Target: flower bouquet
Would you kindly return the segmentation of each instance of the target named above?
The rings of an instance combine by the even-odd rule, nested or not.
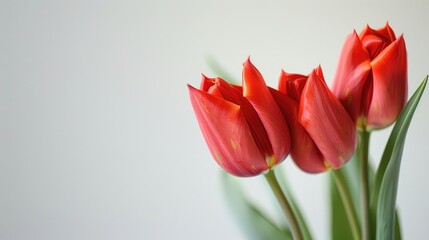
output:
[[[276,167],[289,156],[303,172],[331,174],[331,204],[333,211],[331,218],[333,239],[401,239],[400,223],[396,207],[396,198],[402,153],[408,128],[427,82],[427,76],[407,103],[407,54],[403,35],[397,37],[387,23],[383,28],[376,30],[367,26],[359,35],[354,31],[348,36],[342,49],[331,89],[326,85],[322,69],[319,65],[307,75],[282,71],[276,89],[266,85],[262,75],[248,58],[243,64],[242,85],[233,84],[221,78],[209,78],[204,75],[199,89],[188,85],[191,102],[201,130],[212,155],[216,161],[227,173],[224,178],[228,198],[236,210],[242,215],[241,220],[250,230],[249,236],[258,239],[314,239],[297,204]],[[237,185],[232,182],[230,175],[242,177],[264,176],[288,221],[283,224],[276,223],[262,212],[258,207],[248,201]],[[372,131],[385,128],[394,124],[378,166],[375,170],[369,163],[370,136]]]

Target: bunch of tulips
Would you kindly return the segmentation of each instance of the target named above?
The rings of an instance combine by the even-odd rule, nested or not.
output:
[[[318,66],[307,75],[281,71],[277,89],[267,86],[262,75],[249,59],[243,63],[242,86],[232,84],[221,78],[209,78],[204,75],[199,89],[188,85],[191,102],[203,136],[214,159],[227,173],[240,177],[265,176],[287,219],[287,223],[283,226],[267,227],[259,232],[254,225],[252,236],[265,239],[313,239],[298,206],[279,181],[274,169],[289,156],[302,171],[309,173],[330,173],[334,182],[333,188],[338,194],[341,205],[336,206],[333,211],[342,211],[346,219],[333,219],[333,226],[337,220],[348,223],[346,230],[332,231],[336,238],[369,239],[400,239],[400,229],[396,206],[396,196],[400,165],[405,136],[413,114],[423,92],[427,79],[425,79],[407,104],[407,53],[403,36],[396,37],[391,27],[387,23],[383,28],[375,30],[368,26],[358,35],[354,30],[346,39],[342,49],[331,89],[326,85],[321,66]],[[368,161],[370,133],[374,130],[385,128],[395,123],[376,172],[373,171]],[[358,174],[359,186],[353,186],[349,167]],[[359,191],[357,200],[353,193]],[[266,221],[270,221],[269,217],[263,216]]]

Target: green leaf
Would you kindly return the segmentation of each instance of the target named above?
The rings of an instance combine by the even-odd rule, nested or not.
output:
[[[335,240],[349,239],[353,239],[352,231],[350,227],[345,209],[337,187],[333,178],[332,174],[330,174],[330,189],[331,211],[331,229],[332,239]]]
[[[349,239],[353,239],[352,231],[349,224],[349,220],[346,213],[345,207],[342,200],[337,187],[335,181],[333,174],[330,174],[330,185],[329,185],[331,189],[330,193],[331,209],[331,229],[332,239],[336,240]],[[357,213],[359,218],[361,204],[360,189],[359,179],[360,175],[359,159],[357,153],[360,151],[356,151],[356,152],[350,161],[345,165],[336,171],[341,171],[345,181],[344,181],[351,196]]]
[[[398,211],[396,208],[395,221],[395,240],[401,240],[402,238],[402,236],[400,226],[400,220]]]
[[[333,239],[352,239],[351,235],[352,235],[347,216],[342,200],[335,182],[333,174],[330,174],[330,180],[331,184],[329,185],[331,189],[330,193],[331,205],[331,233]],[[361,209],[362,203],[360,179],[361,175],[360,160],[361,159],[359,155],[361,152],[359,148],[362,146],[358,144],[358,148],[350,161],[337,171],[341,171],[345,181],[348,190],[352,198],[354,207],[355,207],[358,218],[361,218]],[[369,184],[369,189],[370,191],[375,187],[373,187],[375,180],[375,173],[373,168],[369,162],[368,170]],[[397,219],[398,224],[396,224],[396,231],[400,232],[399,219]],[[372,226],[375,231],[375,219]]]
[[[376,235],[377,239],[394,239],[395,231],[395,211],[396,199],[399,176],[401,160],[405,142],[406,134],[412,118],[427,83],[428,77],[426,77],[411,98],[401,113],[392,131],[386,146],[377,172],[372,196],[371,207],[372,216],[375,216],[377,230]]]
[[[222,172],[222,184],[229,209],[232,211],[233,215],[239,223],[247,237],[247,239],[260,240],[275,240],[279,239],[292,240],[292,236],[290,230],[285,227],[280,227],[275,224],[274,221],[267,216],[252,203],[248,200],[238,182],[237,178],[232,176],[225,172]]]

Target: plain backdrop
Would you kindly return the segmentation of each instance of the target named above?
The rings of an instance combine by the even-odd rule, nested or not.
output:
[[[236,79],[241,79],[241,65],[249,55],[264,76],[268,85],[275,87],[281,70],[307,74],[320,63],[330,86],[344,38],[355,29],[359,33],[367,24],[378,29],[388,21],[398,35],[404,33],[408,51],[410,95],[429,72],[428,17],[429,4],[424,1],[293,1],[217,0],[99,1],[95,0],[59,1],[14,1],[2,0],[0,4],[0,240],[45,239],[246,239],[224,202],[220,180],[220,169],[210,155],[197,124],[188,96],[187,83],[198,87],[202,73],[215,77],[207,62],[213,58]],[[422,239],[429,234],[427,219],[429,215],[429,156],[428,140],[429,95],[426,91],[408,133],[401,170],[398,197],[404,239]],[[289,158],[282,166],[317,239],[327,239],[329,235],[329,210],[327,203],[327,174],[310,175],[299,171]],[[262,177],[239,179],[257,203],[269,208],[270,196]],[[373,163],[377,163],[390,130],[373,133],[371,148]]]

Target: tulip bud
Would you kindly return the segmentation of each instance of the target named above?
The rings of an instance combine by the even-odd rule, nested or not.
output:
[[[289,123],[291,134],[291,156],[298,167],[307,172],[312,173],[316,173],[323,172],[332,167],[336,169],[342,166],[351,158],[355,151],[357,142],[355,126],[349,115],[340,102],[329,89],[324,80],[322,69],[319,67],[308,76],[297,74],[282,73],[279,80],[279,91],[285,94],[291,101],[284,98],[276,97],[277,101],[287,103],[278,105],[283,106],[288,106],[281,110],[290,115],[288,123]]]
[[[383,128],[393,123],[401,112],[407,100],[407,58],[405,42],[402,35],[396,39],[395,34],[387,23],[383,28],[377,30],[371,29],[368,25],[358,36],[355,31],[347,37],[341,53],[333,83],[333,92],[340,100],[356,124],[358,128],[362,129],[367,128],[371,129]]]
[[[212,155],[220,166],[229,173],[238,176],[254,176],[272,168],[277,164],[283,161],[289,153],[290,147],[290,138],[288,126],[268,87],[267,87],[261,74],[248,59],[243,65],[243,86],[232,85],[220,78],[208,78],[203,76],[200,90],[188,85],[191,101],[201,130]]]

